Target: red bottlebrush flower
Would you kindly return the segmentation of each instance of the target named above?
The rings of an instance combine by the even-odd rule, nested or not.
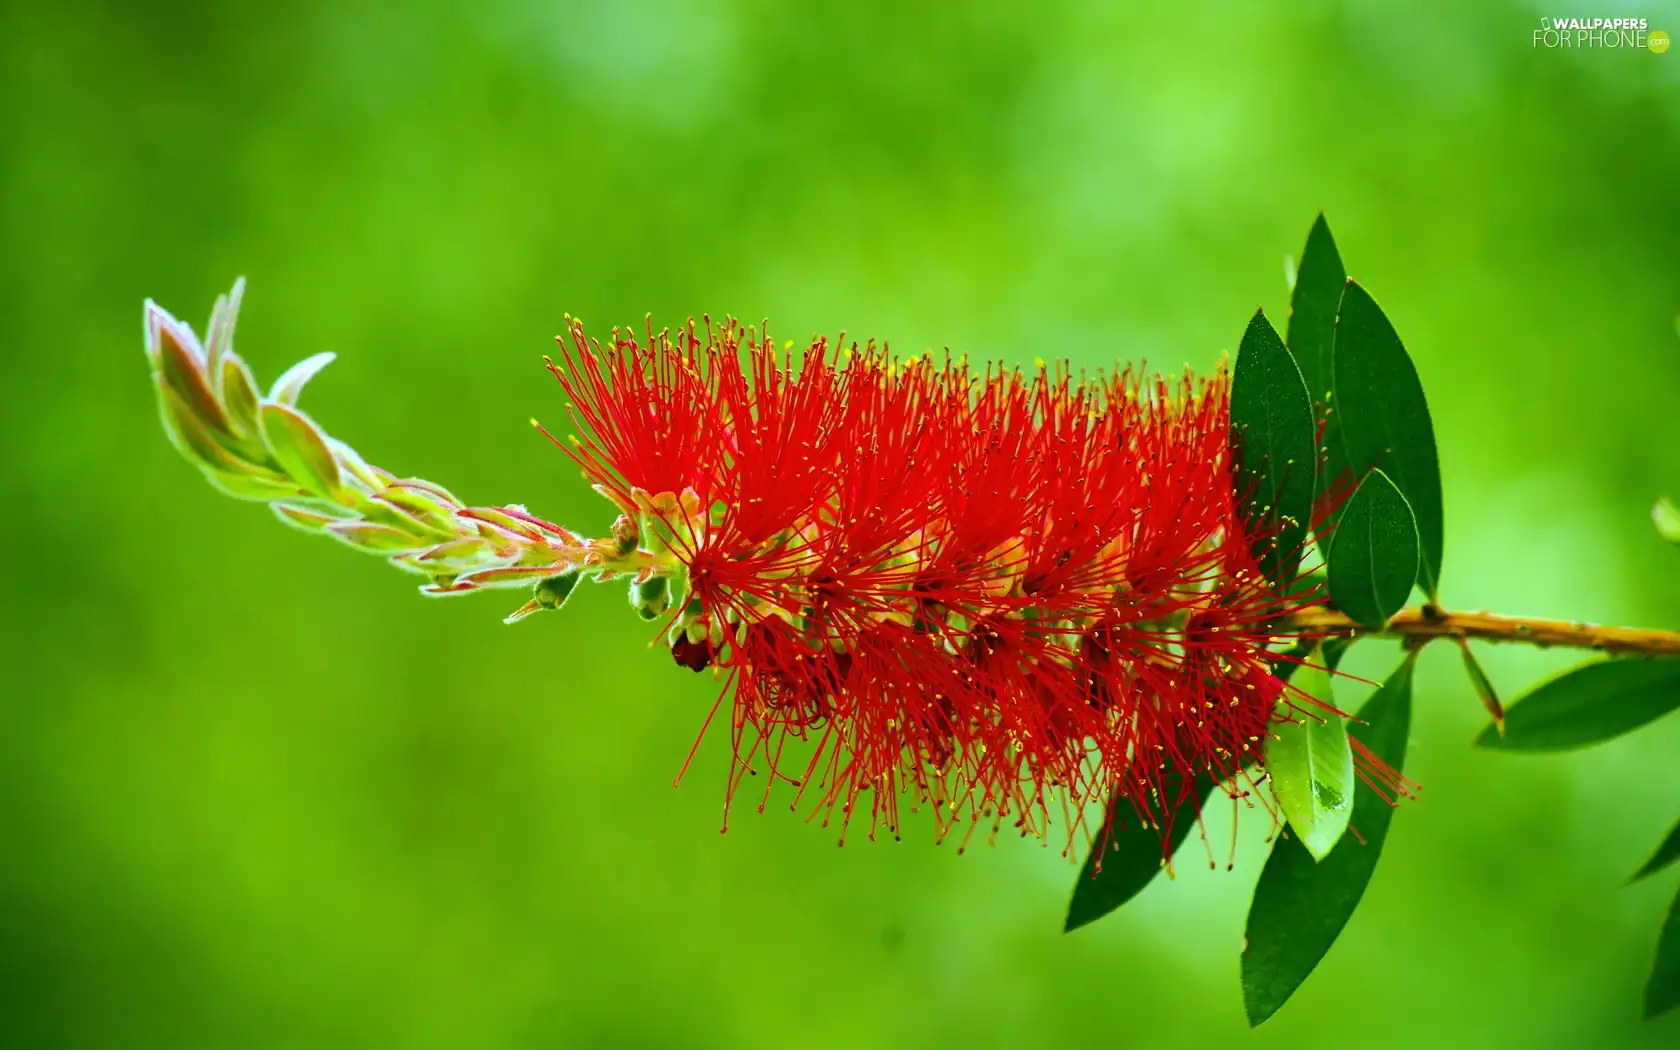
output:
[[[1271,583],[1257,570],[1230,476],[1227,378],[1146,379],[1131,371],[1091,379],[1042,365],[1031,374],[926,357],[897,362],[881,347],[836,349],[819,337],[795,360],[754,329],[707,324],[638,339],[618,331],[603,349],[575,321],[552,370],[567,391],[580,435],[566,451],[638,523],[644,543],[667,561],[677,599],[667,623],[677,663],[726,675],[735,759],[728,796],[757,765],[845,824],[862,804],[876,825],[897,831],[902,803],[931,805],[941,835],[960,823],[1012,821],[1026,833],[1040,833],[1056,808],[1077,828],[1084,804],[1119,792],[1156,823],[1169,826],[1194,777],[1233,782],[1262,760],[1261,744],[1286,692],[1268,624],[1308,604],[1305,588]]]

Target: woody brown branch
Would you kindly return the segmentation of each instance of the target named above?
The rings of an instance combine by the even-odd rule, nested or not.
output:
[[[1617,655],[1680,656],[1680,631],[1625,628],[1576,622],[1503,616],[1485,612],[1447,612],[1428,606],[1401,610],[1381,629],[1366,628],[1335,609],[1319,607],[1299,611],[1285,620],[1285,626],[1292,630],[1314,635],[1395,637],[1421,644],[1437,638],[1459,638],[1535,645],[1543,648],[1555,646],[1596,650]]]

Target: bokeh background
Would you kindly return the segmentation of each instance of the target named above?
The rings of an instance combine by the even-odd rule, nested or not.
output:
[[[1451,650],[1425,655],[1408,769],[1426,793],[1399,815],[1366,903],[1319,971],[1275,1020],[1246,1035],[1237,974],[1244,912],[1265,851],[1263,821],[1247,822],[1234,874],[1189,864],[1113,918],[1070,937],[1058,931],[1075,866],[1055,849],[1014,840],[959,856],[915,825],[903,844],[836,838],[781,808],[742,807],[719,836],[727,739],[709,738],[680,790],[671,785],[716,690],[653,651],[616,587],[582,592],[563,614],[502,627],[516,594],[429,602],[375,559],[281,528],[265,511],[214,494],[163,439],[141,353],[140,301],[150,295],[198,325],[237,274],[251,279],[238,345],[265,381],[308,352],[342,351],[304,406],[376,463],[598,531],[613,514],[526,422],[565,420],[540,358],[568,310],[598,326],[734,312],[792,338],[836,330],[986,357],[1212,366],[1258,305],[1285,316],[1285,266],[1319,208],[1413,350],[1436,417],[1448,507],[1444,598],[1450,606],[1680,627],[1680,555],[1653,535],[1647,509],[1661,491],[1680,494],[1680,53],[1544,51],[1530,43],[1539,14],[1639,14],[1680,33],[1672,5],[1384,4],[808,4],[705,0],[252,5],[158,2],[7,5],[0,17],[0,268],[9,325],[0,380],[4,697],[0,714],[0,1043],[21,1048],[762,1047],[1675,1047],[1680,1017],[1640,1024],[1640,992],[1675,875],[1621,887],[1680,812],[1680,721],[1568,757],[1520,758],[1472,751],[1482,715]],[[1484,663],[1508,693],[1574,657],[1490,648]],[[1396,654],[1367,643],[1348,667],[1381,677]]]

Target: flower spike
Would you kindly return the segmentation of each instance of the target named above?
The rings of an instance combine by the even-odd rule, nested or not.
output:
[[[233,345],[234,327],[245,284],[242,278],[228,295],[218,299],[203,345],[190,328],[148,299],[145,305],[145,339],[165,429],[178,449],[220,489],[238,498],[268,503],[283,521],[306,531],[324,533],[356,548],[385,555],[393,564],[428,577],[424,594],[457,594],[487,588],[574,579],[578,567],[589,563],[605,569],[639,569],[648,561],[608,544],[593,544],[565,528],[530,515],[523,507],[470,507],[430,481],[399,477],[366,463],[350,446],[329,436],[295,404],[306,383],[333,359],[332,353],[318,353],[288,370],[263,397]],[[534,611],[559,607],[538,593],[536,609],[520,610],[510,621]]]

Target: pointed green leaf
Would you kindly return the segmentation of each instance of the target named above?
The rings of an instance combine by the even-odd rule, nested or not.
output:
[[[272,386],[268,400],[290,406],[295,405],[305,385],[337,357],[333,352],[320,352],[294,365],[281,375]]]
[[[1334,393],[1331,406],[1356,475],[1369,467],[1380,467],[1405,496],[1415,517],[1421,555],[1416,577],[1426,594],[1435,598],[1443,553],[1443,506],[1436,446],[1428,408],[1417,372],[1399,337],[1375,301],[1357,282],[1349,281],[1343,294],[1333,342]]]
[[[449,531],[433,527],[407,511],[379,497],[363,497],[355,500],[353,504],[359,517],[397,529],[411,538],[411,546],[423,546],[437,543],[450,538]]]
[[[235,498],[254,500],[268,500],[296,495],[300,490],[287,479],[263,465],[246,461],[233,452],[194,415],[174,390],[160,376],[157,380],[161,412],[166,433],[179,451],[201,468],[212,484]]]
[[[1328,560],[1329,589],[1334,605],[1356,621],[1369,627],[1381,628],[1405,603],[1418,572],[1419,540],[1409,504],[1383,470],[1371,470],[1346,505],[1334,532]]]
[[[378,523],[362,521],[343,521],[325,525],[325,531],[348,544],[363,550],[379,553],[394,553],[414,549],[415,539],[398,529]]]
[[[206,432],[223,434],[228,430],[226,417],[210,386],[210,380],[204,371],[200,351],[190,331],[162,311],[148,317],[150,347],[156,371],[163,381],[177,396],[183,409],[197,420]]]
[[[1335,324],[1347,278],[1344,266],[1324,215],[1320,213],[1310,229],[1292,291],[1287,343],[1300,368],[1314,406],[1315,420],[1320,424],[1321,456],[1315,486],[1315,504],[1329,489],[1351,488],[1357,479],[1336,415],[1329,411],[1334,382],[1333,347]],[[1320,546],[1327,549],[1328,543],[1323,531],[1336,517],[1333,512],[1321,527]]]
[[[1680,659],[1615,659],[1582,665],[1540,685],[1506,707],[1504,736],[1490,724],[1475,741],[1478,746],[1505,751],[1555,751],[1581,747],[1608,740],[1638,728],[1680,707]]]
[[[256,438],[260,436],[260,398],[254,379],[245,363],[236,356],[224,356],[220,362],[222,402],[229,418],[235,428],[243,437]]]
[[[1316,425],[1310,399],[1295,361],[1263,313],[1257,311],[1244,334],[1234,369],[1230,399],[1231,436],[1236,486],[1250,530],[1261,534],[1254,551],[1262,571],[1272,580],[1292,579],[1298,568],[1312,510],[1316,475]]]
[[[1333,387],[1332,370],[1332,345],[1336,317],[1347,278],[1342,261],[1324,215],[1320,212],[1309,233],[1294,284],[1288,328],[1288,345],[1299,367],[1312,401],[1318,405],[1328,401]]]
[[[273,504],[271,509],[282,522],[308,532],[316,532],[329,523],[344,520],[315,507],[309,507],[277,502]]]
[[[1649,1019],[1680,1005],[1680,894],[1670,907],[1659,935],[1655,959],[1645,994],[1645,1016]]]
[[[375,468],[370,465],[349,445],[327,435],[326,440],[329,448],[346,478],[347,483],[353,479],[366,489],[369,494],[380,493],[386,484],[376,472]]]
[[[1314,858],[1322,858],[1330,852],[1347,827],[1352,805],[1353,766],[1345,719],[1332,711],[1302,711],[1285,705],[1290,721],[1275,724],[1265,744],[1265,767],[1271,778],[1273,793],[1296,836]],[[1324,657],[1321,645],[1293,675],[1290,684],[1327,707],[1334,707],[1330,674],[1324,667]]]
[[[322,434],[309,418],[298,411],[283,404],[266,403],[261,406],[260,416],[264,438],[273,456],[296,482],[315,495],[338,502],[342,491],[339,468]]]
[[[1652,856],[1629,880],[1634,881],[1655,873],[1680,859],[1680,823],[1676,823]]]
[[[217,297],[206,332],[206,374],[214,380],[219,376],[225,380],[225,374],[219,370],[219,363],[232,351],[232,340],[245,287],[245,279],[241,277],[236,280],[229,295]]]
[[[301,488],[287,478],[267,472],[247,467],[240,471],[231,473],[207,468],[205,475],[212,485],[224,493],[238,499],[263,502],[285,499],[293,499],[308,495]]]
[[[400,509],[433,529],[446,534],[454,534],[455,529],[451,527],[450,510],[442,506],[427,492],[398,485],[387,485],[379,490],[378,498]]]
[[[392,477],[385,480],[386,486],[400,488],[424,495],[435,501],[437,506],[442,507],[446,513],[460,509],[463,505],[461,501],[444,488],[431,482],[412,477],[396,478]],[[389,492],[381,492],[382,497],[392,498]],[[382,473],[376,466],[375,473]]]
[[[1097,870],[1097,847],[1088,855],[1076,882],[1064,924],[1064,932],[1069,932],[1100,919],[1127,903],[1149,885],[1162,868],[1165,857],[1174,854],[1197,822],[1195,817],[1216,785],[1211,779],[1201,777],[1187,797],[1196,798],[1196,809],[1178,805],[1164,853],[1160,831],[1150,827],[1128,799],[1120,795],[1111,802],[1109,840],[1102,858],[1101,871]],[[1182,781],[1169,780],[1168,791],[1178,790]]]
[[[1252,1027],[1265,1021],[1282,1006],[1324,957],[1356,909],[1371,878],[1385,842],[1393,807],[1362,778],[1355,787],[1352,824],[1364,841],[1346,835],[1327,856],[1317,862],[1299,841],[1279,836],[1257,884],[1248,917],[1242,961],[1242,976],[1246,1013]],[[1363,724],[1352,730],[1373,755],[1399,771],[1403,765],[1410,724],[1413,660],[1409,657],[1359,711]]]
[[[238,474],[245,465],[220,442],[166,378],[159,376],[156,380],[162,417],[166,432],[176,447],[182,454],[202,467],[223,473]]]

